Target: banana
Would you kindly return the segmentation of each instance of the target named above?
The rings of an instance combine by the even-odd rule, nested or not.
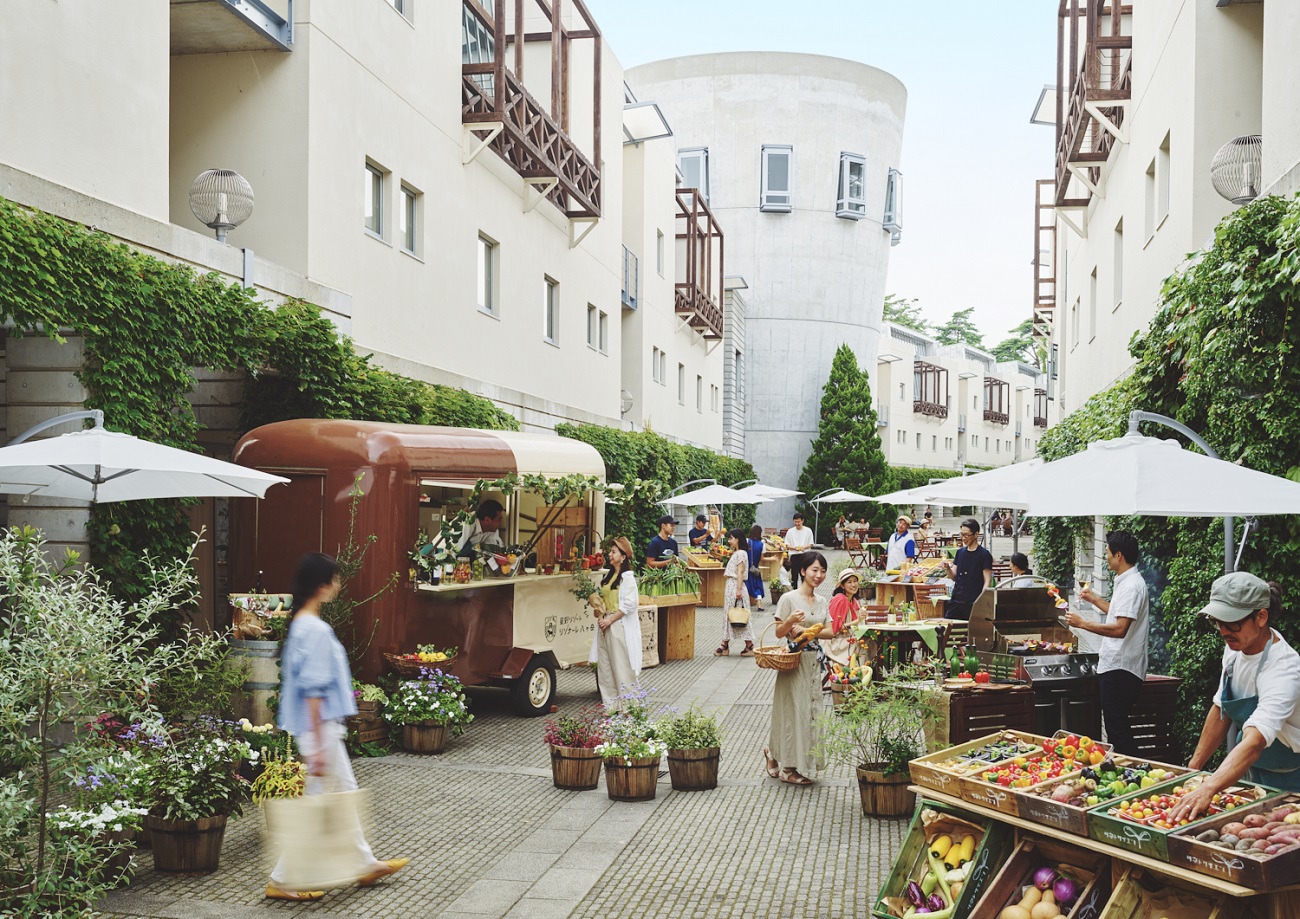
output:
[[[930,847],[930,850],[936,858],[944,859],[953,844],[951,837],[947,835],[942,835],[934,840]]]

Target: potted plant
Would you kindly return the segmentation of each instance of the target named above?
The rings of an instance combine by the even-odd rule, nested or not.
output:
[[[108,886],[117,886],[130,878],[131,844],[142,827],[147,810],[121,799],[80,807],[61,806],[49,814],[47,826],[52,844],[64,851],[69,869],[88,876],[91,881],[101,881]]]
[[[244,762],[240,768],[240,774],[250,782],[254,782],[269,759],[277,756],[281,757],[289,755],[293,749],[292,737],[286,732],[280,730],[271,722],[255,725],[246,718],[241,718],[238,723],[242,738],[257,755]]]
[[[354,679],[353,684],[355,703],[358,709],[358,714],[347,718],[347,744],[350,752],[363,755],[375,755],[369,751],[376,744],[382,745],[386,738],[387,730],[383,720],[383,706],[388,700],[388,695],[379,686],[358,681]]]
[[[779,577],[773,577],[768,585],[772,605],[775,606],[783,595],[789,588],[781,581]]]
[[[401,745],[406,751],[424,754],[439,754],[444,749],[449,731],[458,734],[473,720],[459,679],[436,669],[422,668],[420,679],[408,679],[400,682],[384,706],[385,716],[391,725],[401,727]]]
[[[645,705],[646,691],[636,691],[619,697],[617,710],[607,718],[604,739],[595,749],[605,762],[608,797],[616,801],[643,801],[655,798],[659,763],[667,748],[657,738],[655,729]]]
[[[926,674],[918,668],[900,667],[886,674],[884,679],[863,684],[849,696],[842,707],[819,718],[820,754],[829,761],[856,766],[863,814],[867,816],[897,817],[912,814],[916,796],[907,789],[910,782],[908,762],[924,753],[923,728],[935,705],[933,694],[923,688]]]
[[[308,772],[305,764],[287,755],[273,755],[267,759],[261,772],[256,780],[252,783],[251,796],[254,803],[261,807],[269,800],[295,798],[305,794],[306,780]]]
[[[174,873],[209,873],[217,869],[228,816],[240,814],[250,786],[237,772],[241,763],[259,756],[231,725],[208,718],[174,724],[155,737],[148,767],[153,803],[146,819],[152,841],[156,870]]]
[[[545,723],[544,741],[550,746],[553,780],[556,787],[569,790],[591,790],[597,788],[602,759],[596,749],[604,740],[606,717],[602,708],[584,708],[576,715],[564,714]]]
[[[685,712],[668,712],[659,718],[655,727],[657,737],[666,747],[671,784],[675,791],[709,790],[717,787],[720,754],[721,732],[716,715],[703,713],[692,704]]]

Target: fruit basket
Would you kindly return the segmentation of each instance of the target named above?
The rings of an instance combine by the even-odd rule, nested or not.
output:
[[[449,674],[457,661],[458,653],[457,648],[443,649],[436,649],[428,645],[420,645],[415,653],[399,654],[384,652],[383,656],[395,672],[404,677],[419,677],[421,669],[437,669]]]

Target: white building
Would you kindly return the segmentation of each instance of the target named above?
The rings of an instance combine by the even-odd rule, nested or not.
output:
[[[1300,116],[1296,107],[1300,62],[1292,46],[1300,30],[1300,5],[1283,0],[1182,3],[1169,0],[1136,0],[1130,5],[1105,5],[1096,0],[1067,0],[1063,5],[1058,40],[1057,162],[1054,179],[1040,182],[1035,300],[1036,329],[1049,336],[1056,363],[1051,390],[1062,417],[1128,373],[1133,363],[1126,346],[1134,333],[1146,330],[1157,309],[1161,284],[1191,252],[1211,244],[1216,223],[1236,206],[1214,191],[1210,165],[1218,149],[1235,138],[1262,135],[1262,164],[1240,178],[1260,193],[1292,194],[1300,185]]]
[[[742,449],[763,482],[794,487],[816,434],[821,394],[836,348],[847,342],[870,374],[875,369],[889,248],[901,233],[899,168],[906,92],[897,78],[865,64],[814,55],[778,53],[732,53],[671,59],[631,68],[626,77],[634,93],[661,103],[676,133],[677,159],[685,188],[696,189],[725,229],[728,274],[744,276],[730,286],[744,296],[743,323],[729,342],[725,362],[742,384],[747,409]],[[758,520],[766,525],[786,525],[793,502],[780,501],[760,506]]]
[[[945,469],[1001,466],[1035,457],[1039,440],[1049,423],[1045,375],[1031,365],[1019,362],[999,362],[987,352],[967,345],[941,345],[923,333],[886,322],[878,356],[877,412],[883,450],[890,465]]]

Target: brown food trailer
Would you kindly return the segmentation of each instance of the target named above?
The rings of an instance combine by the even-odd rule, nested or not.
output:
[[[420,532],[437,534],[442,520],[464,509],[478,480],[496,480],[511,473],[559,476],[577,473],[604,479],[604,463],[593,446],[553,435],[335,420],[300,419],[262,426],[246,434],[235,447],[234,462],[290,478],[289,484],[268,490],[265,500],[233,499],[230,532],[231,586],[242,590],[254,584],[260,571],[267,591],[287,592],[299,557],[312,550],[334,554],[347,539],[351,494],[359,476],[363,494],[357,509],[355,538],[376,537],[361,571],[348,588],[352,598],[367,597],[397,573],[398,587],[357,610],[355,634],[374,637],[357,665],[356,677],[374,681],[386,668],[384,652],[406,653],[425,643],[460,649],[452,672],[468,685],[494,685],[510,689],[521,714],[539,715],[548,711],[555,695],[555,670],[587,662],[595,622],[570,593],[572,574],[520,574],[463,583],[415,583],[409,576],[411,551]],[[537,543],[538,563],[545,565],[582,537],[590,546],[603,531],[603,495],[592,491],[559,514],[545,514],[561,523]],[[542,497],[522,489],[510,494],[488,492],[505,506],[504,543],[524,543],[534,534],[544,506]]]

